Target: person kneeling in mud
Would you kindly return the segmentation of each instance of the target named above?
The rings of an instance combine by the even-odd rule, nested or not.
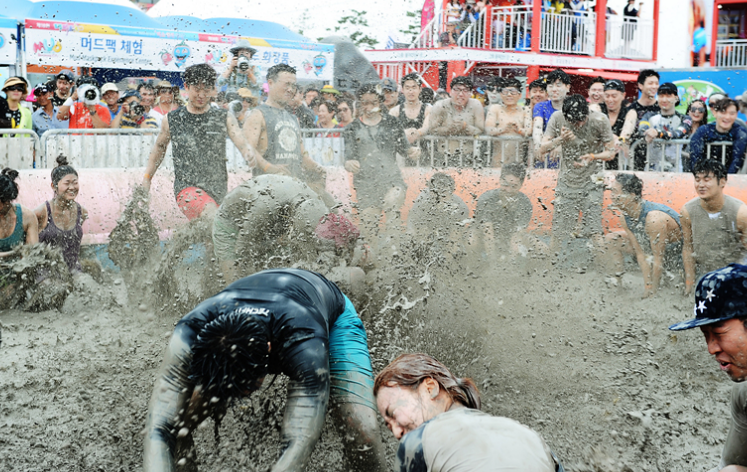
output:
[[[441,472],[454,471],[489,472],[512,471],[552,472],[565,470],[539,434],[527,427],[509,418],[492,416],[480,411],[481,403],[479,391],[471,379],[458,378],[436,359],[426,354],[405,354],[398,357],[377,375],[374,388],[378,409],[390,430],[400,442],[394,468],[395,472]]]
[[[331,282],[319,274],[297,269],[265,270],[237,281],[218,294],[200,304],[177,323],[156,381],[147,418],[144,457],[145,472],[174,470],[177,465],[195,471],[192,432],[208,415],[220,421],[231,401],[247,396],[259,389],[266,375],[285,373],[290,379],[282,429],[282,452],[272,471],[303,470],[321,434],[330,398],[333,402],[331,412],[337,424],[346,426],[342,437],[348,470],[384,471],[387,467],[376,419],[373,392],[373,377],[365,330],[350,300]]]

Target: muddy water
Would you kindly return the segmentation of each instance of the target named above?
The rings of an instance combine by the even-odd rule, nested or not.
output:
[[[653,299],[641,300],[642,283],[636,271],[626,274],[618,286],[608,285],[599,273],[570,264],[554,265],[541,259],[482,256],[460,246],[437,241],[426,244],[390,238],[375,249],[381,258],[368,275],[369,291],[356,302],[367,327],[375,371],[406,350],[431,352],[459,374],[473,377],[482,391],[485,411],[512,417],[540,431],[570,471],[704,471],[716,465],[728,426],[727,399],[731,383],[720,375],[698,332],[671,334],[665,326],[692,314],[691,302],[669,286]],[[59,311],[29,313],[14,309],[0,312],[3,335],[0,362],[0,471],[134,471],[141,470],[142,433],[154,376],[174,324],[194,301],[188,297],[208,296],[210,289],[200,286],[206,270],[182,272],[189,282],[176,293],[154,295],[146,282],[166,273],[163,264],[129,273],[106,274],[102,285],[85,275],[75,280],[76,288]],[[194,435],[201,471],[265,470],[277,456],[285,384],[281,378],[258,394],[230,408],[216,438],[212,419],[205,422]],[[341,471],[341,450],[335,429],[328,423],[308,470]],[[396,443],[386,429],[381,428],[391,460]],[[172,274],[187,269],[171,265]]]

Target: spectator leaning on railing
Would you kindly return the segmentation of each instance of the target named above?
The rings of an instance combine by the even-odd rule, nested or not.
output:
[[[32,128],[37,135],[41,137],[48,129],[67,129],[69,124],[65,121],[61,121],[57,117],[59,109],[52,103],[53,92],[50,86],[45,83],[35,86],[34,93],[38,107],[32,116]]]
[[[639,124],[639,131],[643,136],[646,143],[650,143],[655,139],[669,140],[674,139],[683,139],[688,137],[691,131],[692,123],[690,117],[676,111],[675,106],[679,105],[677,86],[672,83],[664,83],[658,87],[658,103],[661,111],[646,113]],[[676,145],[664,147],[659,146],[649,149],[648,158],[651,169],[662,171],[682,171],[683,164],[677,161]],[[662,151],[665,155],[662,161]]]
[[[26,107],[21,105],[21,100],[28,95],[28,88],[26,80],[21,77],[10,77],[4,83],[2,91],[6,93],[7,99],[0,99],[0,128],[27,129],[32,129],[32,112]]]
[[[604,102],[600,106],[602,113],[608,116],[613,132],[618,141],[618,151],[626,149],[632,135],[635,130],[637,123],[637,115],[635,110],[625,102],[625,87],[623,83],[616,79],[606,82],[604,89]],[[615,158],[605,163],[605,169],[619,169],[618,155]]]
[[[705,159],[715,159],[721,162],[723,152],[725,156],[724,164],[728,173],[737,173],[742,169],[747,149],[747,129],[735,123],[738,107],[736,102],[728,97],[714,103],[712,108],[716,118],[715,122],[700,126],[690,140],[690,169],[695,168],[696,163]],[[722,151],[722,146],[712,145],[708,154],[708,144],[714,142],[727,142],[732,144],[724,145],[726,149]]]

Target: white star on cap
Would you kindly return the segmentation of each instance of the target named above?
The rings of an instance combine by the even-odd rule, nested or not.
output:
[[[708,291],[705,298],[710,302],[715,295],[713,291],[712,290],[708,290]]]
[[[698,305],[697,310],[700,310],[701,314],[702,314],[703,311],[707,309],[705,305],[705,301],[701,300]]]

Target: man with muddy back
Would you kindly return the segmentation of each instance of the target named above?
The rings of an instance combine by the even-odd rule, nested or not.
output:
[[[296,69],[286,64],[281,63],[270,68],[267,73],[268,99],[252,111],[243,127],[244,134],[249,144],[261,154],[257,159],[257,166],[254,170],[254,175],[269,174],[276,174],[292,176],[307,183],[325,202],[329,206],[334,206],[334,200],[325,190],[325,173],[322,167],[312,160],[304,148],[298,119],[286,109],[293,101],[296,91]]]
[[[184,69],[183,79],[188,95],[187,107],[182,107],[164,117],[158,137],[149,157],[142,183],[143,188],[149,193],[153,176],[164,159],[169,142],[173,142],[174,192],[179,208],[190,221],[204,214],[212,216],[227,192],[226,137],[231,138],[251,168],[256,165],[258,154],[252,146],[247,144],[235,117],[224,110],[210,105],[210,100],[214,94],[217,74],[209,64],[197,64]]]
[[[743,263],[747,250],[747,206],[742,201],[724,194],[724,188],[727,182],[727,173],[724,165],[712,158],[696,162],[692,171],[694,177],[695,189],[698,196],[683,206],[680,220],[682,226],[683,240],[682,255],[685,271],[685,293],[689,295],[699,275],[723,267],[731,263]]]
[[[747,381],[747,302],[747,265],[731,264],[726,267],[707,273],[699,282],[695,291],[695,318],[672,325],[669,329],[675,331],[685,330],[699,327],[704,335],[708,351],[720,365],[721,370],[737,383],[732,390],[730,402],[731,418],[729,431],[725,441],[719,466],[709,472],[747,472]]]
[[[259,389],[267,374],[285,374],[290,378],[281,435],[282,443],[281,455],[271,470],[275,472],[304,470],[324,425],[329,400],[334,421],[340,428],[347,463],[345,470],[382,472],[387,469],[383,446],[378,429],[373,391],[373,376],[365,330],[350,300],[331,282],[317,273],[295,269],[278,269],[260,272],[235,282],[218,294],[200,304],[177,323],[156,381],[147,416],[144,456],[144,472],[184,470],[195,471],[192,431],[209,415],[220,421],[233,399],[240,399]]]

